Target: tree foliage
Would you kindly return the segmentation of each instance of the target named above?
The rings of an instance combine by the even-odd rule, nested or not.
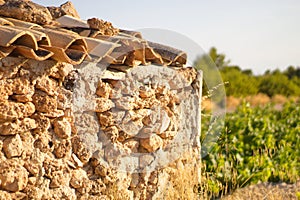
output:
[[[299,96],[300,94],[300,87],[296,83],[299,78],[295,78],[295,80],[293,80],[289,79],[286,75],[278,71],[269,75],[262,76],[260,81],[259,88],[259,92],[267,94],[269,96],[273,96],[277,94],[280,94],[286,96]]]
[[[226,87],[226,94],[229,96],[234,96],[238,97],[241,96],[254,95],[258,93],[259,89],[259,83],[257,80],[257,78],[248,74],[252,74],[251,70],[247,70],[247,72],[242,71],[237,67],[224,67],[221,71],[222,77],[224,82],[225,81],[229,83]]]
[[[226,58],[225,54],[219,53],[215,47],[210,49],[209,53],[197,58],[194,64],[195,67],[202,70],[204,75],[204,82],[203,93],[205,96],[208,92],[209,88],[221,84],[216,74],[218,69],[224,82],[229,82],[226,86],[226,95],[228,96],[243,97],[260,93],[264,93],[271,97],[278,94],[286,96],[300,96],[300,67],[289,66],[286,70],[282,72],[278,69],[273,71],[268,70],[262,75],[254,76],[252,70],[249,69],[243,70],[238,66],[230,65],[230,61]]]

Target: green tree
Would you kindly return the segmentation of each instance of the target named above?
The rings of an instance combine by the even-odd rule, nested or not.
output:
[[[208,54],[217,67],[218,68],[220,69],[224,67],[229,65],[230,61],[231,60],[226,60],[226,58],[225,54],[222,54],[218,53],[216,48],[214,47],[212,47],[209,52],[209,54]]]
[[[211,48],[208,54],[204,54],[200,56],[195,60],[193,65],[196,69],[204,71],[203,72],[204,79],[203,90],[203,95],[207,95],[211,92],[210,90],[216,86],[217,86],[224,83],[223,82],[220,75],[219,68],[224,66],[227,62],[225,60],[225,55],[222,55],[218,54],[216,48],[212,47],[214,48]]]
[[[285,75],[288,76],[289,79],[291,79],[295,77],[300,78],[300,67],[297,67],[297,68],[293,66],[289,66],[284,72]]]
[[[288,76],[284,75],[284,74],[277,70],[271,74],[262,76],[261,79],[259,87],[259,92],[264,93],[271,97],[277,94],[280,94],[286,96],[296,96],[300,95],[300,87],[295,82],[298,80],[293,81],[288,78]]]
[[[253,95],[258,93],[259,89],[258,87],[259,85],[259,79],[251,75],[253,74],[248,71],[246,73],[239,68],[240,67],[234,66],[236,67],[226,67],[221,70],[221,72],[223,80],[229,83],[226,87],[226,92],[227,96],[244,97],[249,95]]]
[[[278,69],[272,71],[268,69],[263,75],[259,76],[254,76],[252,70],[248,69],[243,70],[238,66],[230,65],[230,61],[226,58],[225,54],[219,53],[215,47],[212,47],[207,55],[205,54],[197,58],[194,64],[195,67],[202,70],[204,75],[203,94],[204,95],[210,94],[210,90],[216,86],[226,83],[226,95],[229,96],[242,97],[250,95],[254,95],[260,92],[266,94],[271,97],[277,94],[288,96],[300,96],[300,67],[289,66],[286,70],[282,72]],[[220,73],[223,80],[223,82],[220,78]],[[216,91],[214,94],[218,93],[220,91]]]

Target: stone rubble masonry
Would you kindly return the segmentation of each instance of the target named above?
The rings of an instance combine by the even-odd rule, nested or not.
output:
[[[7,57],[0,60],[0,199],[110,199],[118,197],[122,199],[162,199],[167,186],[174,184],[171,180],[180,169],[184,173],[188,170],[187,165],[194,165],[193,177],[197,177],[197,166],[200,146],[197,142],[200,132],[200,111],[199,102],[201,97],[197,83],[201,81],[201,74],[196,72],[193,68],[182,68],[150,65],[132,68],[126,71],[117,71],[100,64],[83,63],[77,66],[50,60],[42,61],[13,57]],[[196,181],[187,186],[192,188],[197,185]]]

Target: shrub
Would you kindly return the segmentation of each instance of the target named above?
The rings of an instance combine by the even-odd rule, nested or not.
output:
[[[293,182],[300,178],[300,123],[300,107],[296,104],[288,103],[280,110],[274,110],[271,105],[261,108],[258,107],[252,108],[248,104],[244,104],[239,107],[236,112],[228,114],[225,122],[226,126],[223,131],[217,143],[209,154],[203,160],[206,172],[206,180],[213,181],[210,185],[215,185],[222,184],[218,189],[214,188],[214,195],[217,196],[225,193],[231,190],[261,181],[268,181],[275,182],[280,181]],[[203,130],[209,125],[208,119],[204,118],[203,125]]]

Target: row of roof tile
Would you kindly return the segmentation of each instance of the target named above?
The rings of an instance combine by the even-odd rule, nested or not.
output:
[[[0,16],[0,59],[9,56],[21,56],[41,61],[51,59],[76,65],[81,63],[85,60],[96,62],[104,61],[112,64],[119,65],[136,66],[141,64],[145,65],[151,63],[162,65],[171,65],[182,66],[186,63],[187,55],[182,51],[166,46],[144,40],[139,32],[123,30],[119,30],[114,28],[108,28],[104,26],[112,27],[110,23],[95,18],[85,21],[75,17],[67,15],[63,15],[56,19],[50,24],[39,24],[25,21],[9,17]]]

